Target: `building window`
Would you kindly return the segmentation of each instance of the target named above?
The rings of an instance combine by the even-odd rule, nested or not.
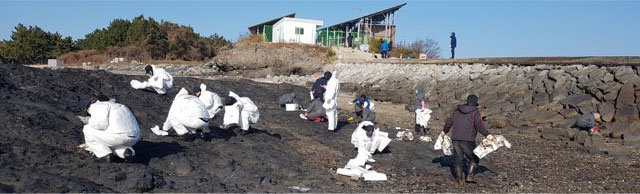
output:
[[[298,35],[304,35],[304,28],[296,27],[295,30],[295,34]]]

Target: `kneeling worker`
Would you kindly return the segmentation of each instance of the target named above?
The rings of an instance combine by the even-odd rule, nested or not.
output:
[[[326,115],[326,111],[323,107],[323,103],[322,98],[315,98],[311,103],[309,108],[307,109],[306,113],[300,115],[301,118],[306,119],[312,120],[318,123],[324,122]]]
[[[391,141],[386,132],[381,132],[371,121],[365,121],[360,123],[358,127],[353,133],[351,138],[351,142],[358,150],[359,155],[363,154],[363,153],[368,155],[367,162],[376,162],[370,156],[377,151],[382,152]]]
[[[165,69],[161,68],[151,65],[147,65],[144,69],[146,74],[150,76],[150,77],[147,81],[143,82],[136,80],[132,80],[130,83],[131,87],[135,89],[143,89],[151,87],[153,89],[159,94],[166,94],[167,90],[171,89],[173,86],[173,78]]]
[[[129,109],[125,106],[114,101],[110,101],[105,95],[97,95],[86,111],[90,117],[82,122],[86,122],[83,128],[85,143],[80,146],[82,148],[93,153],[97,157],[106,161],[111,161],[113,154],[128,161],[136,154],[132,147],[140,140],[140,130],[136,119]]]
[[[257,106],[247,97],[240,97],[235,93],[230,91],[229,96],[224,99],[225,111],[222,128],[227,129],[233,126],[237,126],[242,129],[245,133],[250,129],[250,123],[257,123],[260,115]]]
[[[195,134],[198,129],[201,129],[203,133],[208,132],[208,127],[209,115],[205,106],[199,98],[193,95],[189,95],[186,89],[182,88],[175,97],[170,109],[166,120],[163,125],[161,130],[156,126],[151,129],[156,135],[167,136],[170,129],[174,129],[177,135],[183,135],[188,133]]]

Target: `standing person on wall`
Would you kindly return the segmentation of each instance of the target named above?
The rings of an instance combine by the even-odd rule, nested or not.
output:
[[[388,54],[387,54],[389,47],[389,46],[386,40],[384,39],[382,39],[382,41],[380,45],[381,58],[388,58]]]
[[[451,59],[454,59],[455,57],[455,49],[457,45],[457,40],[455,34],[455,32],[451,32],[450,38],[451,40],[450,44],[451,48]]]

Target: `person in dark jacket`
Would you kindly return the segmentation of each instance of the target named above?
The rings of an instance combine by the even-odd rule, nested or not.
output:
[[[458,105],[451,116],[447,120],[443,130],[444,134],[451,132],[450,136],[453,144],[454,151],[456,158],[456,174],[460,184],[464,184],[465,181],[473,183],[477,181],[473,177],[474,170],[478,167],[479,159],[473,152],[476,146],[476,136],[478,132],[485,136],[489,136],[489,132],[486,130],[482,120],[481,112],[478,108],[478,97],[475,95],[469,95],[467,99],[467,103],[462,105]],[[462,169],[465,157],[470,162],[468,171],[465,179]]]
[[[450,44],[451,48],[451,59],[454,59],[455,57],[455,49],[457,46],[457,40],[455,34],[455,32],[451,32],[450,38],[451,40]]]
[[[317,98],[322,98],[324,94],[325,90],[325,86],[326,86],[329,79],[331,78],[332,74],[333,73],[326,71],[323,75],[323,77],[318,78],[314,83],[311,90],[312,94],[312,99],[310,100],[313,100]]]

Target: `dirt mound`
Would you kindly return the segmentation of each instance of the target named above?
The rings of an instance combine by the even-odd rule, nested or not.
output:
[[[298,75],[311,74],[316,72],[321,69],[323,65],[333,60],[328,54],[331,50],[328,48],[313,45],[286,43],[267,43],[247,41],[240,41],[232,46],[231,49],[221,51],[212,61],[223,71],[269,69],[265,74],[276,75],[289,75],[294,74]]]
[[[375,155],[374,169],[389,175],[389,182],[363,182],[335,174],[336,168],[344,166],[356,153],[349,141],[354,125],[341,123],[338,132],[328,132],[325,125],[301,120],[297,117],[298,112],[283,112],[275,103],[280,94],[294,91],[300,96],[306,96],[306,89],[291,85],[258,83],[245,80],[202,80],[190,78],[176,78],[174,86],[190,88],[201,82],[206,83],[211,90],[223,95],[232,90],[242,96],[247,96],[257,103],[261,113],[261,120],[248,135],[235,136],[216,127],[222,120],[218,117],[210,124],[211,134],[203,139],[184,140],[180,137],[160,137],[152,134],[148,128],[163,122],[177,89],[164,96],[129,88],[129,80],[145,78],[141,76],[116,75],[102,71],[89,71],[77,69],[50,70],[11,65],[0,65],[0,72],[0,158],[0,192],[262,192],[292,192],[291,186],[308,187],[313,192],[476,192],[484,191],[503,192],[637,192],[635,184],[639,179],[640,166],[635,163],[637,156],[620,153],[616,155],[592,154],[539,138],[539,134],[533,130],[492,131],[505,134],[515,147],[510,150],[499,150],[483,159],[478,177],[480,183],[460,188],[454,184],[451,174],[451,158],[431,149],[434,143],[393,141],[386,152]],[[132,109],[142,129],[142,139],[135,147],[137,154],[134,163],[99,163],[92,157],[75,147],[83,142],[82,125],[74,116],[83,114],[77,102],[95,91],[100,91]],[[395,135],[395,129],[383,125],[381,129]],[[442,121],[434,120],[434,126],[440,126]],[[434,130],[429,133],[433,137],[440,131]],[[346,115],[347,109],[341,111],[342,118]]]

